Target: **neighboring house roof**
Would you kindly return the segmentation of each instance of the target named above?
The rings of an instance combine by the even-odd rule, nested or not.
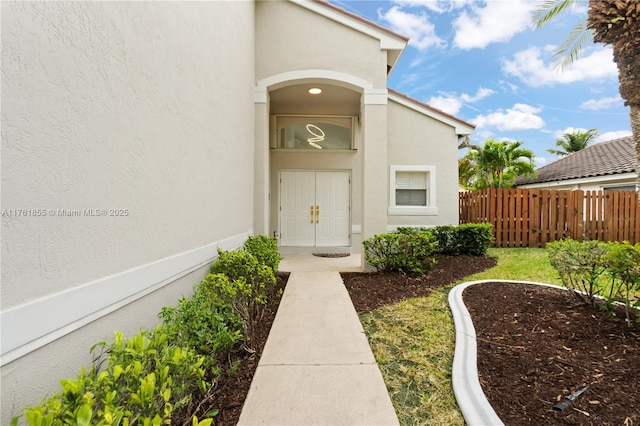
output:
[[[389,99],[393,100],[417,111],[454,127],[457,135],[469,135],[474,130],[476,126],[441,110],[419,101],[395,90],[388,88]]]
[[[596,144],[562,158],[537,170],[537,178],[526,178],[521,176],[516,179],[516,185],[570,180],[635,172],[636,167],[633,138],[629,136]]]

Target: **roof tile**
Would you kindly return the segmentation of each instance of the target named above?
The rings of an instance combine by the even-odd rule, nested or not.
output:
[[[558,181],[635,172],[636,167],[633,138],[629,136],[592,145],[584,149],[569,155],[538,169],[536,178],[527,178],[519,177],[516,181],[517,185]]]

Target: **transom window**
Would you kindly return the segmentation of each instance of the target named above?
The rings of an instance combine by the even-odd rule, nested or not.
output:
[[[436,166],[418,165],[411,165],[409,166],[390,166],[390,185],[388,214],[393,215],[438,215],[438,210],[436,204],[435,176]]]
[[[353,146],[353,133],[354,119],[350,116],[277,116],[276,119],[278,142],[277,146],[282,149],[341,150],[350,150]]]

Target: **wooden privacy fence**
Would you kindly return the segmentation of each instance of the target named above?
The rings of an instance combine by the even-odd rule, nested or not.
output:
[[[637,193],[633,191],[603,191],[520,189],[495,189],[461,192],[459,198],[459,215],[460,223],[475,223],[488,222],[494,226],[495,247],[544,247],[546,243],[568,237],[578,240],[627,241],[633,243],[640,242],[640,206]]]

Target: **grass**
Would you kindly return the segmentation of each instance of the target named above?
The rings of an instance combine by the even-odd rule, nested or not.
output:
[[[451,372],[454,350],[455,330],[447,300],[448,292],[453,285],[435,292],[427,297],[406,300],[395,305],[384,307],[359,316],[385,381],[401,425],[465,425],[464,420],[455,400],[451,380]],[[511,249],[490,249],[488,255],[498,258],[497,266],[483,272],[466,277],[460,282],[485,279],[505,279],[535,281],[561,285],[556,273],[550,265],[544,249],[515,248]]]

